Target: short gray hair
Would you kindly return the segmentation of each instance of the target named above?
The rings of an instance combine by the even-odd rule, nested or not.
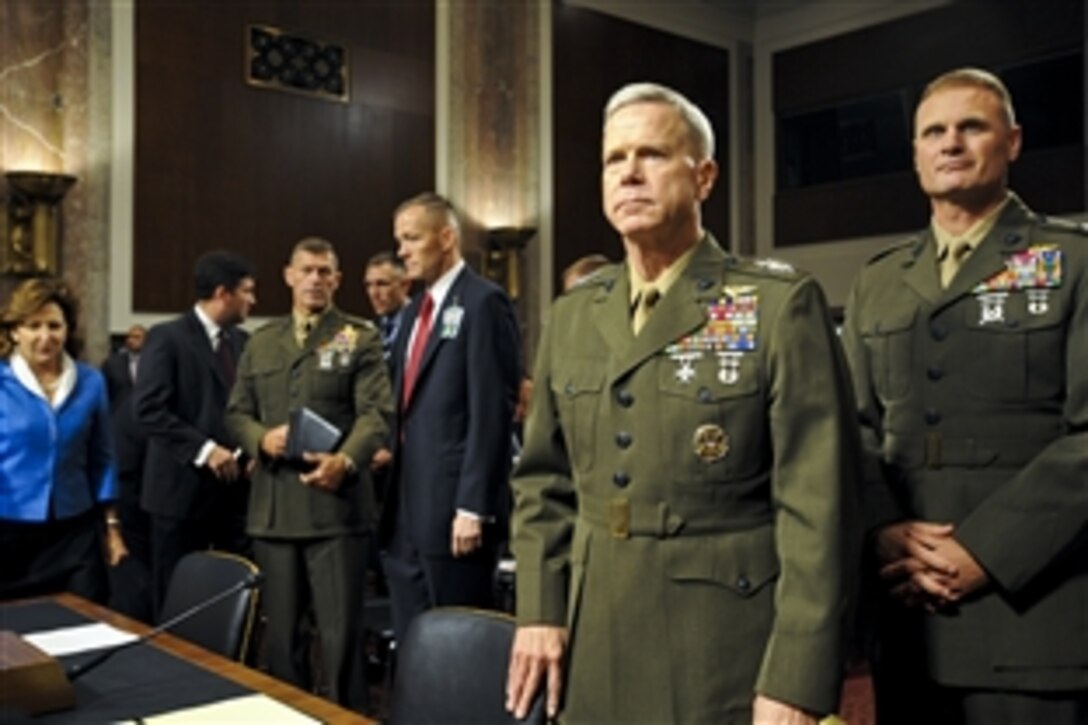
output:
[[[1011,95],[1007,87],[998,76],[986,70],[970,67],[965,67],[946,72],[934,79],[925,87],[918,102],[919,106],[934,93],[950,88],[974,88],[988,91],[995,95],[1002,103],[1007,122],[1010,128],[1016,125],[1015,114]]]
[[[423,209],[428,221],[434,229],[440,229],[443,225],[451,227],[460,240],[460,222],[458,213],[452,202],[447,198],[435,192],[423,192],[400,203],[394,211],[394,219],[408,209],[418,207]]]
[[[675,108],[687,126],[696,151],[702,157],[698,160],[713,159],[715,147],[714,134],[710,121],[702,110],[679,92],[659,84],[647,82],[627,84],[614,93],[606,104],[604,118],[605,123],[620,109],[638,103],[665,103]]]

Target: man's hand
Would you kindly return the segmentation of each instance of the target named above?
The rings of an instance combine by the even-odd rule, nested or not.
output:
[[[457,513],[453,519],[451,535],[451,551],[454,558],[470,554],[482,546],[482,522],[477,518]]]
[[[756,695],[753,704],[753,725],[816,725],[818,721],[817,717],[803,710],[777,700],[772,699],[763,695]]]
[[[116,567],[129,553],[120,530],[118,526],[109,525],[106,527],[107,533],[105,542],[106,548],[106,556],[107,562],[110,567]]]
[[[305,461],[317,464],[314,469],[306,473],[300,474],[300,481],[305,485],[332,492],[339,490],[348,469],[346,457],[339,453],[313,453],[307,452],[302,455]]]
[[[952,534],[953,528],[951,524],[943,524],[920,521],[907,521],[886,526],[878,531],[876,538],[876,554],[881,563],[890,564],[911,556],[909,549],[911,537],[917,534],[930,537],[943,536],[948,536]]]
[[[260,448],[267,456],[273,459],[279,458],[283,456],[286,449],[288,426],[284,424],[267,431],[262,437],[260,443]]]
[[[971,554],[952,536],[931,536],[923,532],[913,532],[911,536],[911,552],[917,551],[916,558],[927,562],[933,560],[948,562],[950,568],[942,570],[929,566],[911,576],[916,585],[929,595],[936,598],[943,604],[955,603],[986,585],[989,580],[985,571]]]
[[[232,482],[238,479],[240,472],[237,460],[233,452],[219,445],[215,445],[212,449],[205,464],[219,480],[227,482]]]
[[[372,457],[370,464],[370,470],[376,472],[390,465],[392,461],[392,452],[384,446],[376,451]]]
[[[546,712],[549,718],[554,718],[558,713],[563,684],[562,677],[563,660],[566,650],[568,635],[565,627],[544,625],[518,627],[512,646],[506,690],[506,709],[520,719],[525,718],[535,696],[546,676],[547,690]]]
[[[922,606],[931,611],[958,601],[988,583],[988,576],[975,559],[953,538],[953,525],[914,521],[887,526],[878,532],[876,542],[877,557],[885,564],[880,571],[881,576],[892,583],[891,594],[907,606]]]

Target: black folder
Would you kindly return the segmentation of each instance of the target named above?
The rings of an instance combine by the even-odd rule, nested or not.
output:
[[[332,452],[340,441],[343,432],[336,426],[308,407],[303,407],[290,413],[289,418],[285,457],[292,461],[301,461],[304,452],[317,453]]]

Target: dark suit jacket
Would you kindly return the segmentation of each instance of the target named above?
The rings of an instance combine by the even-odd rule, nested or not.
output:
[[[382,513],[382,544],[390,542],[400,506],[406,507],[412,541],[425,555],[449,555],[451,523],[457,509],[473,512],[496,522],[491,538],[504,536],[509,519],[512,416],[519,382],[519,334],[514,310],[506,293],[465,266],[454,281],[440,309],[436,311],[409,408],[402,409],[401,395],[408,341],[419,310],[422,294],[407,308],[394,353],[394,386],[398,409],[398,432],[394,449],[393,494],[389,495]],[[459,326],[452,323],[458,306],[463,310]]]
[[[141,504],[149,513],[185,519],[200,519],[221,505],[244,505],[246,494],[244,484],[232,484],[229,489],[205,467],[196,467],[193,462],[209,437],[225,447],[233,445],[224,425],[224,414],[230,390],[204,328],[193,310],[178,318],[151,328],[143,349],[134,399],[136,418],[147,434],[148,444]],[[239,359],[248,334],[234,328],[227,331],[227,339]],[[225,491],[233,494],[224,498]]]
[[[122,482],[122,489],[126,480],[138,480],[142,473],[143,453],[145,442],[142,430],[136,420],[132,403],[133,399],[134,385],[130,368],[130,354],[126,348],[112,354],[103,362],[101,370],[106,381],[109,396],[112,428],[119,476]]]

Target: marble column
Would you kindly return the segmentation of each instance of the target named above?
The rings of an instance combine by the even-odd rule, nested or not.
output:
[[[468,258],[474,261],[488,254],[486,230],[501,227],[539,230],[541,226],[541,156],[540,152],[541,14],[539,0],[439,0],[439,33],[446,32],[445,44],[440,38],[439,53],[446,52],[439,64],[440,103],[439,118],[445,115],[445,144],[438,145],[440,175],[445,172],[438,184],[468,218],[465,246]],[[540,313],[540,239],[534,233],[520,257],[518,306],[529,364],[538,337]]]
[[[76,175],[79,181],[68,193],[61,205],[61,242],[59,246],[59,273],[73,285],[81,303],[80,331],[87,344],[84,358],[96,362],[106,354],[108,345],[108,169],[110,161],[109,4],[101,0],[0,0],[0,171],[45,171]],[[0,276],[0,299],[5,301],[21,279]],[[0,198],[7,199],[7,189],[0,180]]]

